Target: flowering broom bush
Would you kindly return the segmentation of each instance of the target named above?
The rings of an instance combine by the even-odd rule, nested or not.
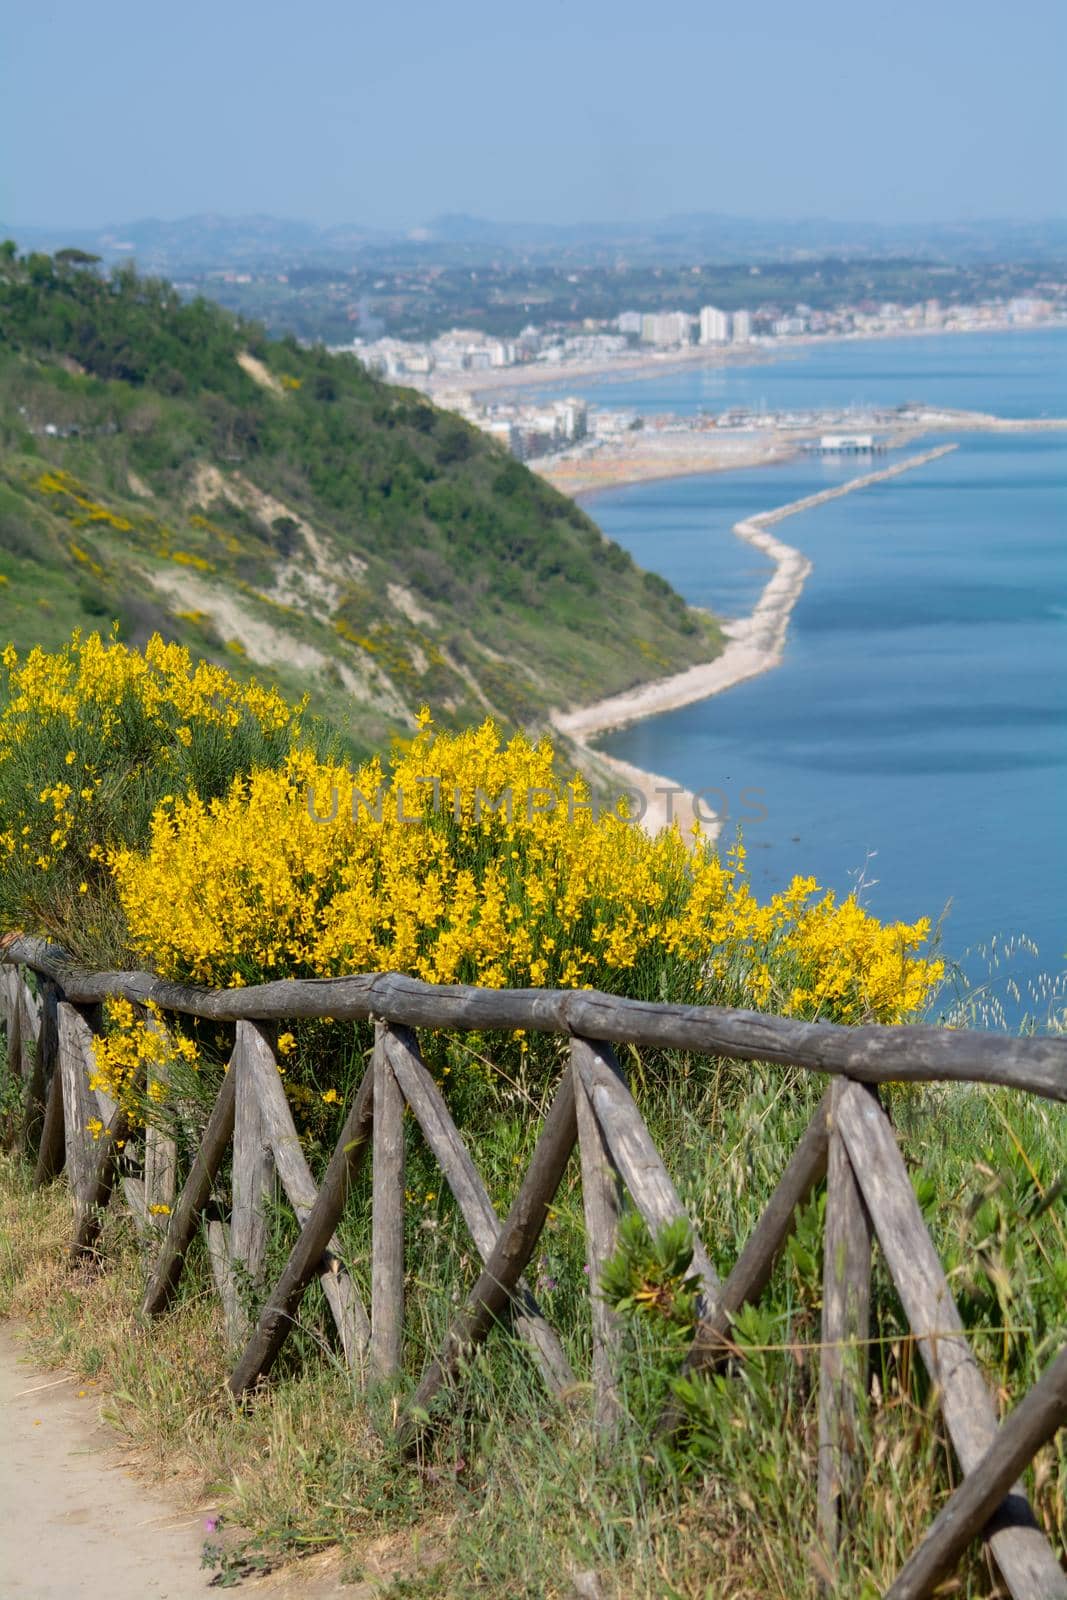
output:
[[[675,827],[651,838],[617,811],[596,811],[582,779],[561,777],[549,741],[502,740],[492,722],[458,734],[436,733],[426,711],[413,738],[355,772],[311,749],[301,733],[300,709],[154,638],[142,654],[94,635],[50,656],[36,650],[21,664],[7,652],[7,703],[0,715],[0,850],[4,858],[3,917],[85,949],[80,910],[121,930],[121,953],[171,978],[221,986],[389,969],[440,983],[601,988],[644,998],[743,1005],[847,1022],[901,1022],[921,1009],[942,976],[942,964],[922,953],[930,925],[882,924],[850,898],[840,903],[805,877],[761,905],[748,884],[740,842],[722,861],[699,835],[687,840]],[[112,1010],[112,1031],[126,1042],[100,1046],[101,1081],[113,1092],[130,1091],[138,1069],[161,1049],[150,1025]],[[322,1082],[322,1030],[304,1029],[290,1076],[291,1088],[318,1074],[317,1091],[336,1099],[336,1084]],[[188,1041],[176,1047],[185,1066],[196,1053]]]
[[[291,707],[275,691],[237,681],[219,667],[191,659],[187,650],[153,637],[142,653],[94,633],[84,638],[76,633],[66,647],[52,655],[36,648],[21,660],[11,646],[2,653],[4,676],[0,722],[0,917],[7,927],[22,926],[79,942],[88,917],[84,898],[113,900],[106,852],[122,842],[144,844],[152,814],[164,794],[198,793],[206,798],[225,792],[236,774],[280,761],[299,739],[301,707]]]
[[[354,773],[297,748],[275,769],[258,769],[210,802],[193,793],[163,801],[153,817],[147,850],[116,849],[109,859],[135,952],[167,976],[215,984],[245,984],[283,976],[321,977],[356,971],[403,971],[433,982],[513,986],[600,987],[648,998],[745,1001],[804,1015],[895,1022],[916,1011],[941,975],[941,965],[915,955],[928,936],[928,923],[882,925],[850,899],[840,904],[803,878],[761,906],[747,882],[740,844],[722,862],[706,844],[669,829],[652,838],[613,811],[596,815],[581,779],[557,776],[551,745],[517,736],[503,745],[492,722],[461,734],[436,734],[425,716],[416,739],[395,753],[386,772],[378,760]]]

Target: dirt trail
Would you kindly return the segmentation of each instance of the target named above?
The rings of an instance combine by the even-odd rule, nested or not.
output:
[[[3,1508],[3,1530],[0,1534],[0,1593],[8,1600],[57,1600],[67,1597],[106,1597],[110,1600],[182,1600],[206,1589],[211,1575],[199,1567],[205,1532],[201,1517],[177,1517],[116,1465],[105,1430],[96,1420],[98,1392],[57,1374],[40,1374],[22,1360],[11,1334],[0,1330],[0,1504]]]
[[[186,1600],[209,1591],[211,1574],[199,1565],[206,1533],[203,1513],[177,1513],[124,1470],[111,1433],[97,1419],[100,1391],[62,1373],[40,1373],[25,1361],[10,1330],[0,1326],[0,1595],[5,1600]],[[242,1586],[240,1593],[280,1600],[366,1593],[363,1587],[342,1590],[311,1562],[306,1567]]]

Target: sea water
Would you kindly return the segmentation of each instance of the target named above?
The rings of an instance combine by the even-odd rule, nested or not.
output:
[[[715,789],[709,803],[727,811],[724,838],[741,822],[754,886],[767,893],[802,872],[843,894],[857,887],[865,904],[882,917],[942,919],[942,949],[981,994],[976,1016],[991,1025],[1016,1026],[1026,1014],[1048,1022],[1051,983],[1063,1004],[1067,917],[1067,565],[1063,491],[1067,434],[1034,432],[940,435],[910,447],[913,452],[955,436],[956,451],[909,473],[787,519],[772,531],[810,557],[814,567],[793,614],[782,666],[710,700],[647,720],[603,739],[604,749],[693,789]],[[738,518],[791,501],[870,469],[863,463],[823,458],[636,486],[595,496],[586,503],[604,530],[695,602],[728,617],[749,611],[771,569],[765,558],[730,532]],[[1029,407],[1067,416],[1058,352],[1067,350],[1061,333],[975,339],[991,351],[989,389],[966,339],[910,341],[906,362],[897,347],[840,345],[824,353],[835,382],[790,404],[840,404],[851,388],[887,403],[912,399],[1027,416]],[[1027,354],[1016,389],[1009,383],[1015,346]],[[952,346],[955,376],[947,382],[942,345]],[[686,372],[677,381],[687,393],[695,376]]]

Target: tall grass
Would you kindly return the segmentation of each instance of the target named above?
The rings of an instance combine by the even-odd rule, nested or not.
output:
[[[843,1595],[879,1595],[953,1484],[956,1469],[898,1299],[876,1257],[869,1393],[859,1413],[866,1474],[850,1519],[839,1570],[829,1575],[815,1536],[816,1405],[821,1284],[821,1197],[807,1206],[763,1300],[740,1317],[735,1334],[744,1357],[730,1373],[704,1383],[694,1415],[700,1451],[654,1460],[648,1426],[677,1360],[678,1344],[631,1325],[624,1353],[625,1417],[608,1450],[589,1427],[589,1297],[577,1163],[572,1161],[529,1276],[581,1382],[570,1403],[548,1400],[524,1349],[503,1326],[469,1359],[455,1408],[411,1462],[397,1457],[388,1427],[477,1273],[477,1257],[440,1176],[409,1122],[406,1227],[408,1313],[403,1378],[365,1395],[338,1362],[319,1289],[310,1290],[270,1387],[245,1415],[226,1401],[222,1385],[230,1360],[202,1251],[193,1250],[175,1312],[152,1329],[131,1328],[130,1315],[148,1265],[125,1219],[108,1216],[99,1271],[72,1276],[63,1263],[71,1216],[64,1184],[32,1193],[23,1167],[9,1159],[0,1169],[0,1313],[25,1318],[32,1352],[100,1380],[110,1416],[143,1451],[151,1471],[197,1495],[210,1494],[269,1551],[290,1554],[337,1542],[353,1574],[371,1573],[390,1596],[531,1595],[813,1598],[830,1575]],[[1043,1103],[998,1090],[935,1087],[894,1094],[892,1108],[921,1203],[990,1385],[1002,1409],[1015,1403],[1064,1339],[1067,1298],[1066,1150],[1062,1116]],[[640,1105],[720,1272],[728,1272],[819,1097],[818,1081],[772,1068],[722,1066],[709,1072],[682,1058],[657,1071],[634,1059],[630,1070]],[[540,1107],[486,1089],[474,1104],[469,1082],[462,1090],[470,1145],[498,1210],[506,1206],[533,1151]],[[1041,1452],[1028,1483],[1039,1518],[1062,1555],[1067,1549],[1067,1447],[1062,1439]],[[369,1197],[365,1181],[350,1197],[339,1233],[358,1285],[369,1294]],[[977,1550],[963,1564],[956,1594],[992,1597],[996,1580]],[[269,1273],[278,1272],[296,1231],[290,1211],[273,1207]],[[382,1540],[390,1549],[389,1573],[381,1575]]]

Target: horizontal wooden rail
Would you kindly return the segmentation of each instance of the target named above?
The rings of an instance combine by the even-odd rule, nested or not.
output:
[[[807,1022],[745,1010],[645,1002],[593,991],[488,989],[462,985],[433,985],[395,972],[279,982],[225,990],[183,985],[143,972],[96,973],[77,967],[62,950],[36,938],[17,936],[0,950],[0,959],[27,966],[60,985],[68,1002],[90,1006],[111,995],[217,1021],[269,1021],[329,1017],[339,1020],[383,1019],[411,1027],[466,1030],[525,1030],[558,1033],[653,1048],[671,1048],[742,1060],[780,1063],[869,1083],[948,1081],[998,1084],[1067,1102],[1067,1039],[1054,1037],[1015,1038],[976,1031],[948,1030],[929,1025],[853,1026]]]

